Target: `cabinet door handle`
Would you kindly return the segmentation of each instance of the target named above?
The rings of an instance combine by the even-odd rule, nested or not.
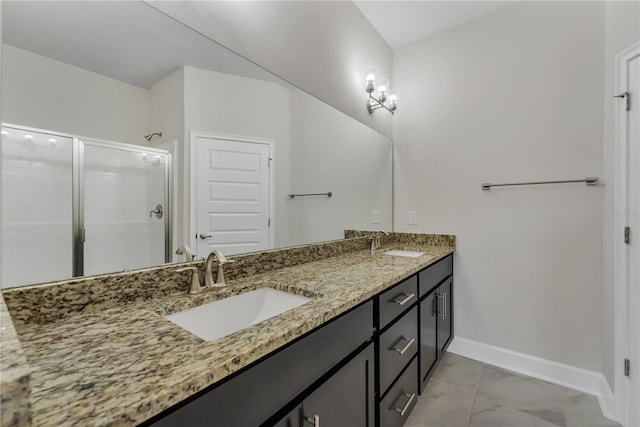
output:
[[[398,408],[394,403],[394,409],[398,412],[399,412],[400,416],[403,417],[408,409],[415,398],[416,397],[416,393],[412,393],[411,395],[407,394],[400,395],[398,399],[402,397],[407,397],[408,399],[407,401],[402,408]],[[396,400],[396,404],[397,402],[399,400]]]
[[[443,309],[443,319],[446,319],[447,315],[447,293],[445,290],[444,294]]]
[[[409,341],[406,337],[401,337],[389,350],[395,351],[402,355],[408,350],[415,341],[415,338],[411,338]],[[407,341],[407,342],[404,347],[400,348],[398,348],[398,344],[402,341]]]
[[[312,417],[305,417],[305,421],[313,425],[313,427],[320,427],[320,416],[316,414]]]
[[[392,302],[401,305],[401,306],[405,304],[413,298],[416,297],[414,293],[409,294],[409,295],[402,293],[401,293],[391,300],[388,302]]]

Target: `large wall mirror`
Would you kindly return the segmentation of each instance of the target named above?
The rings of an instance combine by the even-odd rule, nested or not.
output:
[[[275,76],[144,3],[135,1],[98,1],[40,2],[2,1],[2,287],[10,287],[146,267],[185,260],[176,250],[187,244],[199,259],[215,248],[228,255],[344,238],[344,229],[392,229],[392,142],[386,137]]]

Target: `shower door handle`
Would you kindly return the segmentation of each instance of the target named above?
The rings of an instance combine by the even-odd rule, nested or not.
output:
[[[161,219],[163,215],[163,207],[161,204],[157,204],[155,209],[150,211],[149,215],[150,219],[154,213],[158,219]]]

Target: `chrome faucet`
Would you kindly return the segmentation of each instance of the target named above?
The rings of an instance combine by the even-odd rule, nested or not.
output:
[[[230,260],[225,257],[220,251],[214,249],[209,255],[206,260],[205,275],[205,288],[218,287],[222,287],[226,286],[223,269],[223,264],[235,262],[235,260]],[[213,279],[212,270],[213,260],[217,258],[218,264],[217,272],[215,282]]]
[[[379,234],[377,234],[371,237],[371,245],[370,249],[373,250],[380,248],[382,243],[382,233],[387,236],[390,234],[383,230],[380,230]]]
[[[192,262],[193,260],[193,256],[190,247],[186,245],[182,245],[184,246],[179,247],[176,252],[177,255],[184,255],[185,257],[185,262]]]
[[[198,268],[194,266],[192,267],[186,267],[174,270],[177,272],[191,271],[192,274],[190,282],[190,287],[188,293],[191,295],[195,295],[200,293],[202,289],[199,279]]]

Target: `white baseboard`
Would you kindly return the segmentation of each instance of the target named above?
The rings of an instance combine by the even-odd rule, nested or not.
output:
[[[615,414],[615,398],[604,375],[600,373],[509,350],[459,337],[455,337],[447,350],[452,353],[532,377],[597,396],[603,415],[608,418],[617,421]]]

